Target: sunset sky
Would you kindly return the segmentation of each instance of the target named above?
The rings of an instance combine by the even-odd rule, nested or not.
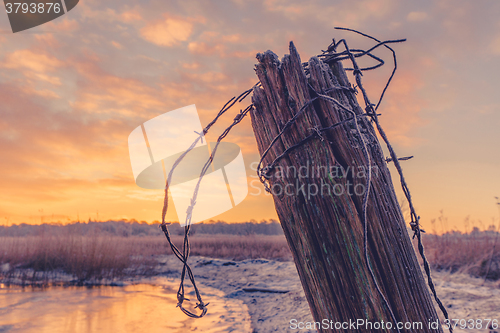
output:
[[[334,30],[337,25],[359,30],[381,39],[407,38],[407,42],[396,45],[399,70],[380,109],[381,121],[400,156],[415,155],[413,159],[402,164],[424,230],[466,229],[465,218],[470,215],[469,231],[474,225],[483,229],[498,219],[499,214],[494,197],[500,195],[500,102],[498,98],[500,83],[500,1],[431,1],[405,2],[394,0],[339,1],[302,1],[278,0],[256,1],[164,1],[130,0],[110,1],[82,0],[72,11],[46,24],[13,35],[4,9],[0,10],[0,224],[54,222],[67,222],[78,220],[136,219],[150,222],[161,219],[163,191],[142,189],[135,185],[126,141],[131,131],[153,117],[195,103],[204,127],[228,99],[251,87],[257,80],[253,69],[256,53],[271,49],[281,58],[288,50],[288,41],[294,41],[303,61],[325,49],[333,38],[346,38],[352,48],[367,48],[374,44],[353,34]],[[234,209],[214,218],[233,222],[276,218],[272,197],[265,195],[255,196],[257,189],[250,187],[248,197]],[[249,165],[258,160],[257,147],[248,117],[226,139],[241,146],[249,177],[255,174]],[[364,81],[372,99],[377,98],[391,70],[391,54],[381,48],[376,54],[388,62],[382,69],[364,74]],[[232,120],[235,109],[206,135],[213,141]],[[440,215],[440,209],[448,220],[446,224],[429,223]],[[171,211],[166,220],[177,220],[175,211]],[[250,99],[238,107],[244,109]]]

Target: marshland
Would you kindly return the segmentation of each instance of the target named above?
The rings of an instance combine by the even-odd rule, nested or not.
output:
[[[129,276],[154,275],[158,257],[173,254],[158,224],[133,221],[90,222],[78,222],[64,225],[55,223],[50,224],[32,225],[25,224],[0,227],[0,259],[2,283],[8,283],[11,278],[20,275],[24,276],[24,283],[41,279],[57,272],[69,275],[80,283],[119,280]],[[237,261],[260,258],[279,261],[289,261],[293,260],[280,226],[276,220],[264,221],[232,224],[220,221],[197,224],[193,225],[190,233],[191,245],[191,255]],[[433,270],[454,273],[465,273],[475,277],[495,281],[500,280],[500,245],[498,239],[498,233],[493,225],[486,230],[480,230],[477,226],[467,233],[451,231],[438,235],[430,233],[423,234],[423,239],[426,253]],[[184,229],[175,223],[169,227],[175,244],[182,244]]]
[[[191,263],[202,293],[214,306],[203,321],[187,321],[175,307],[175,293],[182,268],[181,264],[175,257],[157,223],[150,224],[136,221],[76,222],[68,224],[48,223],[37,225],[22,224],[0,227],[0,275],[4,302],[19,304],[19,290],[29,291],[45,302],[43,318],[51,318],[53,313],[60,313],[78,323],[78,329],[73,326],[61,326],[76,332],[88,330],[99,331],[96,327],[111,325],[115,327],[124,320],[128,323],[133,317],[124,316],[124,304],[144,304],[143,309],[160,306],[175,319],[174,329],[205,329],[216,327],[224,331],[250,332],[250,327],[263,332],[287,327],[290,319],[313,321],[285,238],[278,221],[264,221],[243,223],[207,222],[193,225],[191,231]],[[469,233],[452,231],[441,234],[426,233],[423,240],[439,295],[452,314],[468,318],[498,313],[500,308],[500,248],[497,243],[498,234],[493,225],[485,231],[473,226]],[[174,222],[169,227],[174,244],[182,244],[184,229]],[[18,327],[26,324],[24,319],[8,320],[4,316],[0,318],[0,327]],[[11,318],[23,318],[22,311],[36,311],[13,305],[9,311]],[[99,321],[101,308],[106,308],[112,319],[104,322]],[[92,325],[82,319],[81,311],[87,314],[85,318],[92,318]],[[36,331],[40,327],[28,325],[27,331]],[[104,296],[108,299],[105,303],[95,301]],[[51,328],[49,320],[44,328]]]

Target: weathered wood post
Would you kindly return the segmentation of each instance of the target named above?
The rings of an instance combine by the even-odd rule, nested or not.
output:
[[[390,313],[391,309],[398,323],[412,323],[412,327],[401,327],[400,332],[441,332],[442,328],[428,325],[438,319],[408,234],[383,153],[372,126],[367,117],[360,116],[358,121],[371,158],[371,166],[367,165],[360,137],[350,114],[330,101],[317,99],[309,105],[293,124],[272,147],[263,162],[265,167],[287,149],[299,143],[316,132],[318,136],[288,151],[268,174],[270,187],[278,215],[290,248],[314,319],[318,322],[325,320],[342,323],[365,320],[366,326],[356,326],[358,332],[398,331]],[[341,63],[327,64],[315,57],[311,58],[305,69],[294,46],[290,42],[290,53],[281,60],[270,51],[257,55],[258,63],[255,69],[262,86],[254,88],[253,97],[254,109],[251,113],[252,124],[261,156],[291,117],[318,92],[332,97],[357,114],[363,113]],[[368,167],[372,167],[371,192],[367,205],[368,255],[377,282],[388,303],[387,307],[370,274],[363,251],[364,237],[364,226],[362,222],[362,207]],[[353,325],[340,327],[319,327],[319,332],[353,331]],[[345,120],[344,124],[328,130],[318,131]],[[392,328],[377,326],[382,323],[391,322]],[[372,322],[372,327],[366,321]]]

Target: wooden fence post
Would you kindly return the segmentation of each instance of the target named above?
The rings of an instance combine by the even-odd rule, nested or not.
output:
[[[365,320],[366,326],[355,326],[319,327],[318,332],[356,331],[365,332],[397,332],[390,310],[398,322],[409,323],[414,327],[402,327],[400,332],[442,332],[441,326],[432,325],[438,318],[405,225],[384,156],[373,127],[366,117],[360,115],[358,122],[371,159],[371,166],[367,165],[361,138],[349,113],[328,100],[318,99],[312,102],[272,147],[262,163],[265,167],[286,150],[316,133],[316,137],[287,152],[270,172],[268,182],[279,218],[294,259],[315,322],[329,321],[341,323]],[[251,112],[252,125],[261,155],[292,117],[319,92],[332,97],[357,114],[363,114],[341,63],[327,64],[315,57],[311,58],[307,66],[303,66],[294,45],[290,42],[290,53],[280,61],[271,50],[257,56],[256,72],[262,86],[254,88],[253,97],[254,108]],[[388,309],[369,272],[363,251],[364,233],[362,214],[363,199],[366,188],[368,167],[372,168],[371,190],[367,207],[368,249],[369,261],[380,290],[387,300]],[[319,131],[345,120],[343,124],[330,130]],[[378,327],[382,322],[391,323],[392,327]]]

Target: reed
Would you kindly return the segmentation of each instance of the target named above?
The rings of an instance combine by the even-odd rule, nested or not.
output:
[[[36,272],[46,272],[61,271],[72,275],[79,281],[122,278],[127,276],[155,274],[158,255],[172,255],[171,249],[163,235],[129,236],[104,235],[98,232],[82,235],[77,232],[52,232],[25,236],[0,236],[0,277],[4,278],[13,272],[28,268]],[[467,273],[479,277],[486,277],[492,280],[500,280],[500,246],[496,246],[492,255],[492,248],[498,233],[493,230],[480,231],[476,228],[469,233],[451,232],[441,235],[425,234],[423,240],[432,269]],[[263,258],[284,261],[293,260],[284,235],[216,235],[196,234],[191,237],[191,255],[236,260]],[[182,236],[172,235],[174,243],[181,247]]]
[[[425,246],[428,259],[433,269],[438,270],[443,270],[451,272],[467,273],[476,277],[482,277],[491,280],[496,280],[500,279],[500,248],[494,246],[498,233],[493,230],[480,231],[476,228],[469,233],[449,232],[442,235],[424,235],[423,240]]]
[[[153,274],[157,263],[156,256],[172,254],[164,237],[148,236],[144,237],[136,236],[129,237],[92,235],[82,236],[72,234],[60,235],[52,235],[42,234],[37,236],[15,237],[0,237],[0,263],[2,267],[0,275],[6,277],[15,270],[30,269],[35,273],[42,272],[61,271],[72,275],[80,281],[90,280],[113,279],[128,276]],[[192,255],[239,260],[251,258],[266,258],[280,260],[291,260],[291,255],[283,236],[253,236],[224,235],[220,236],[196,236],[191,239]],[[182,236],[173,236],[174,242],[182,244]]]

